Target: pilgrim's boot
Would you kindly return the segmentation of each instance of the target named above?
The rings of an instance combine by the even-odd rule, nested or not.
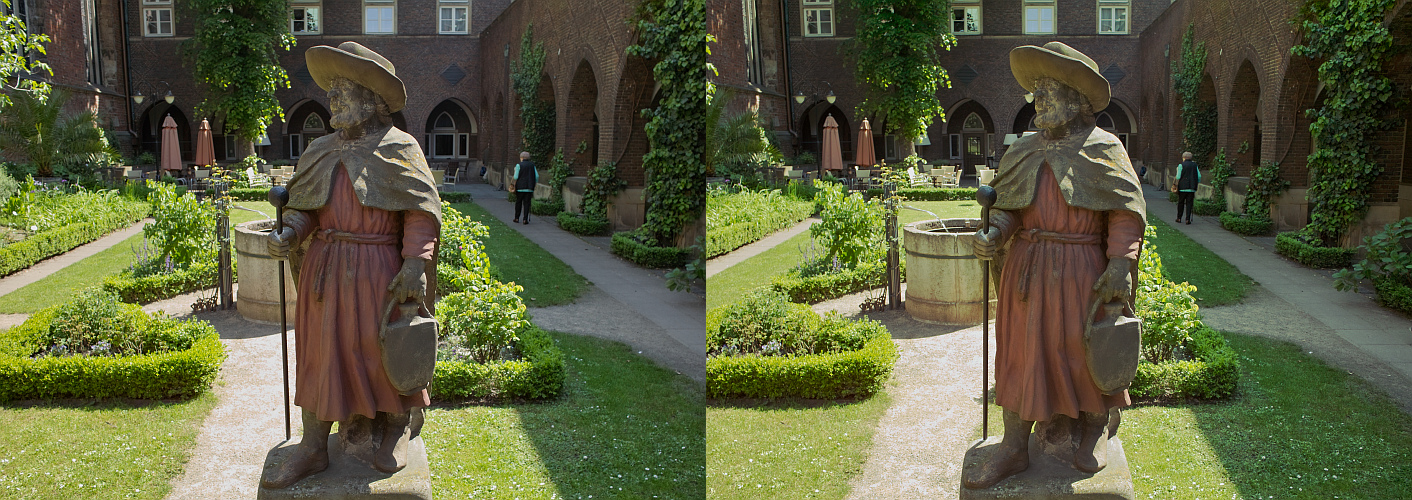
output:
[[[270,489],[284,489],[298,482],[304,478],[327,469],[329,462],[327,443],[333,422],[320,420],[309,410],[302,411],[303,435],[300,443],[296,445],[292,454],[276,467],[267,479],[261,481],[261,486]]]
[[[1026,470],[1029,465],[1028,442],[1034,422],[1021,419],[1018,413],[1006,410],[1003,414],[1004,422],[1004,435],[1000,444],[994,448],[989,457],[969,474],[963,474],[963,485],[970,489],[984,489],[994,485],[1006,478]]]
[[[381,441],[373,459],[373,465],[377,470],[387,473],[395,473],[403,469],[406,465],[407,448],[410,437],[410,411],[401,413],[387,413]]]
[[[1109,417],[1109,412],[1096,413],[1080,412],[1080,422],[1082,437],[1078,448],[1075,452],[1074,464],[1081,472],[1096,473],[1106,467]]]

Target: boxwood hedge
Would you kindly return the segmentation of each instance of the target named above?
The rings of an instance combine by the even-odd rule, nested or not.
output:
[[[803,278],[796,268],[782,275],[774,276],[770,288],[784,294],[793,302],[806,303],[815,303],[862,291],[887,286],[886,262],[863,262],[853,269],[837,271]],[[901,263],[900,275],[904,283],[906,280],[906,264],[904,259]]]
[[[1383,305],[1412,315],[1412,288],[1391,278],[1381,277],[1373,279],[1378,302]]]
[[[566,377],[566,366],[563,353],[554,343],[548,333],[532,325],[519,334],[515,344],[523,358],[519,360],[494,362],[487,364],[464,361],[438,361],[429,391],[432,397],[439,400],[453,400],[494,397],[508,399],[546,399],[556,397],[562,392]]]
[[[1131,397],[1144,399],[1169,398],[1186,398],[1213,399],[1231,396],[1235,392],[1239,376],[1237,355],[1220,332],[1202,326],[1192,333],[1192,339],[1189,344],[1191,359],[1177,360],[1155,364],[1145,361],[1140,362],[1135,378],[1129,390]]]
[[[217,262],[204,261],[193,263],[190,267],[166,273],[137,278],[133,277],[130,270],[105,278],[101,288],[117,294],[123,302],[143,304],[174,297],[183,294],[217,286],[219,275]],[[233,275],[235,265],[232,260]]]
[[[1336,247],[1321,247],[1312,245],[1306,242],[1298,231],[1279,233],[1276,238],[1276,252],[1297,261],[1307,267],[1320,269],[1329,268],[1340,268],[1349,266],[1354,256],[1355,250]]]
[[[31,235],[23,240],[0,247],[0,276],[4,276],[29,267],[37,262],[93,241],[108,233],[122,228],[147,216],[152,209],[148,203],[132,201],[115,206],[109,216],[85,222],[70,224]]]
[[[556,219],[560,227],[575,234],[589,236],[597,236],[607,232],[611,225],[610,222],[604,219],[596,219],[588,218],[576,213],[566,211],[558,213]]]
[[[644,237],[638,230],[615,233],[612,237],[610,249],[615,254],[644,267],[653,268],[673,268],[683,265],[690,255],[690,250],[676,247],[658,247],[645,244],[640,240]]]
[[[899,188],[895,194],[905,197],[907,200],[918,201],[972,201],[976,200],[977,188],[939,188],[917,187]]]
[[[1222,212],[1219,216],[1219,221],[1223,228],[1236,233],[1244,235],[1258,236],[1268,234],[1273,226],[1273,221],[1266,219],[1259,219],[1250,217],[1232,212]]]
[[[880,390],[890,374],[898,355],[897,349],[890,336],[885,331],[872,337],[860,350],[796,356],[714,356],[707,359],[707,389],[710,397],[719,398],[734,397],[755,398],[795,397],[820,399],[861,398],[870,396]]]

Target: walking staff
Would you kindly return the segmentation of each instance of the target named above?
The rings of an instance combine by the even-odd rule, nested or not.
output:
[[[286,440],[291,439],[291,419],[290,410],[287,338],[287,322],[285,276],[285,262],[282,258],[278,263],[279,301],[280,323],[284,397],[284,405]],[[281,234],[284,228],[283,219],[283,211],[290,198],[287,189],[281,186],[274,186],[268,193],[268,200],[276,209],[275,234]]]
[[[982,297],[983,307],[983,358],[982,381],[983,435],[983,440],[988,438],[988,386],[989,312],[990,304],[989,300],[990,260],[981,260],[983,275],[983,293]],[[997,194],[993,187],[986,185],[981,185],[977,192],[977,200],[982,208],[982,233],[988,232],[990,228],[990,208],[996,202]]]

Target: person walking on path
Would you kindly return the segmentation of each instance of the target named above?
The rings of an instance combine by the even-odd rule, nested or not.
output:
[[[1184,211],[1186,215],[1186,224],[1191,224],[1196,191],[1201,179],[1200,172],[1191,152],[1184,152],[1182,156],[1184,161],[1179,164],[1175,181],[1178,194],[1178,198],[1176,222],[1181,224]]]
[[[530,152],[520,152],[520,162],[515,165],[513,176],[516,193],[515,217],[512,221],[516,223],[528,224],[534,190],[537,183],[537,170],[534,163],[530,159]],[[522,171],[526,174],[521,175]]]

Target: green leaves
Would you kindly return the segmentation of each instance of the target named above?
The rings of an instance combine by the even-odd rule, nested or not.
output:
[[[208,97],[198,108],[199,113],[207,115],[223,115],[226,130],[237,135],[244,141],[255,141],[271,122],[285,119],[275,92],[280,88],[290,88],[288,76],[278,59],[278,49],[291,50],[296,42],[287,23],[287,3],[282,0],[191,0],[191,10],[196,28],[194,37],[183,44],[186,54],[195,61],[194,74],[198,80],[208,85]]]
[[[946,70],[940,66],[938,49],[950,50],[957,43],[947,28],[950,12],[948,0],[856,0],[854,4],[858,12],[856,33],[851,50],[855,65],[855,77],[865,85],[867,96],[860,108],[860,113],[877,115],[886,118],[887,129],[879,132],[894,133],[908,139],[920,137],[933,119],[944,119],[944,108],[936,96],[938,89],[951,86]]]
[[[521,135],[525,151],[531,153],[531,159],[538,164],[548,164],[555,145],[556,124],[555,109],[552,101],[542,101],[539,96],[543,67],[546,54],[542,43],[533,43],[533,24],[527,26],[522,36],[520,59],[512,63],[511,68],[512,87],[521,102],[520,116],[523,129]]]

